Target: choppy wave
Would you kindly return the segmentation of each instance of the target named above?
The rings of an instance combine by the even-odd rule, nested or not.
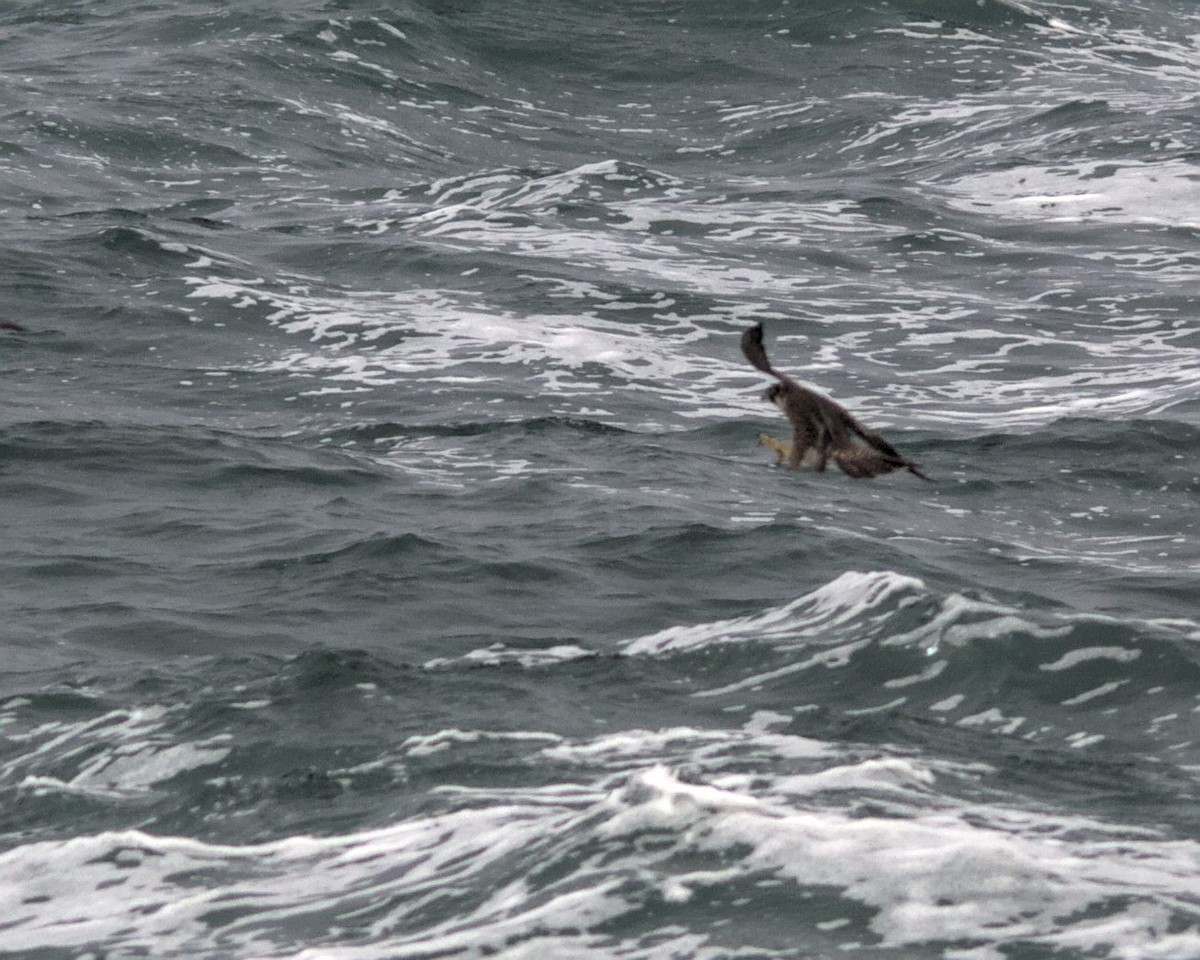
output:
[[[502,787],[443,790],[445,812],[415,816],[386,827],[326,837],[291,837],[267,843],[231,846],[129,830],[21,845],[0,856],[9,897],[6,946],[13,950],[85,948],[270,956],[469,956],[484,951],[505,955],[656,956],[665,947],[690,954],[735,946],[781,957],[791,952],[759,914],[802,911],[803,922],[784,926],[828,950],[846,942],[921,950],[920,955],[995,955],[1012,948],[1103,951],[1120,956],[1181,956],[1195,949],[1200,848],[1150,828],[1019,808],[979,797],[977,783],[995,770],[884,755],[849,758],[821,742],[769,731],[779,718],[767,715],[744,733],[682,729],[640,732],[541,748],[544,759],[585,777],[538,789]],[[663,755],[686,756],[686,778],[652,762]],[[409,750],[414,758],[429,753],[424,742]]]
[[[9,752],[0,769],[0,788],[30,828],[70,803],[80,824],[119,821],[136,809],[152,829],[111,828],[13,843],[0,858],[8,950],[182,951],[194,956],[470,956],[482,951],[505,955],[658,956],[665,947],[691,956],[736,947],[786,957],[797,935],[827,951],[849,942],[931,956],[993,956],[1019,948],[1130,956],[1184,956],[1198,944],[1200,847],[1157,822],[1161,803],[1197,789],[1188,717],[1200,668],[1195,653],[1200,626],[1191,621],[1135,621],[1019,608],[992,600],[937,593],[913,577],[879,572],[845,574],[788,604],[746,616],[630,638],[616,658],[576,646],[481,649],[412,670],[363,656],[309,654],[281,663],[230,660],[143,678],[123,693],[105,678],[11,695],[0,706]],[[314,802],[360,825],[301,834],[283,818],[273,839],[231,844],[172,832],[183,796],[200,805],[209,835],[228,836],[251,810],[254,824],[282,804],[301,816]],[[674,690],[676,725],[644,726],[628,722],[632,679]],[[1099,780],[1117,795],[1082,814],[1061,800]],[[572,691],[573,732],[562,727],[535,691]],[[380,825],[366,800],[403,786],[410,799]],[[462,709],[485,691],[506,720],[496,727]],[[290,745],[266,755],[257,735],[272,730]],[[321,727],[293,726],[292,716],[323,716]],[[111,706],[135,690],[138,706]]]
[[[831,949],[848,934],[889,948],[955,944],[961,956],[984,955],[1015,946],[1109,952],[1117,956],[1183,956],[1195,950],[1200,941],[1178,923],[1194,918],[1198,849],[1145,832],[1131,834],[1082,817],[1060,819],[974,805],[896,816],[895,807],[919,806],[938,775],[905,761],[869,762],[788,778],[762,793],[734,775],[716,784],[685,783],[661,768],[651,769],[606,792],[553,790],[509,797],[389,828],[332,839],[296,838],[253,847],[231,848],[131,831],[28,847],[0,857],[0,873],[25,894],[9,903],[7,941],[11,949],[78,948],[101,942],[118,949],[185,951],[200,957],[225,949],[267,956],[468,956],[483,950],[499,955],[656,956],[665,948],[690,953],[743,943],[767,956],[788,956],[749,914],[807,899],[809,941]],[[889,798],[891,816],[849,816],[821,801],[848,788]],[[680,925],[703,905],[708,923]]]
[[[1024,225],[1060,203],[1026,184],[1032,172],[1006,169],[951,186],[945,202],[966,205],[971,219],[917,231],[853,197],[807,205],[797,196],[763,201],[713,194],[696,183],[671,182],[648,170],[606,162],[542,176],[500,172],[403,197],[393,218],[351,221],[384,241],[391,231],[462,264],[462,274],[494,276],[502,256],[544,304],[537,313],[510,308],[506,288],[425,286],[410,291],[317,291],[309,280],[207,275],[183,277],[205,314],[222,300],[316,343],[259,362],[255,367],[316,381],[303,395],[354,393],[419,380],[458,393],[507,381],[514,369],[530,369],[561,412],[644,426],[604,400],[614,389],[655,400],[655,425],[749,410],[752,398],[733,334],[749,321],[792,315],[805,336],[780,340],[786,366],[876,416],[904,416],[925,427],[1034,427],[1065,416],[1156,416],[1195,400],[1197,348],[1191,328],[1177,320],[1196,253],[1190,242],[1124,255],[1120,246],[1096,250],[1075,236],[1052,254],[1060,268],[1041,286],[983,290],[965,300],[928,288],[916,295],[872,271],[882,251],[913,262],[943,255],[978,263],[985,285],[1023,268],[1035,252],[1005,236],[1006,220],[1016,215]],[[844,254],[851,276],[834,282],[778,270],[777,254],[792,246],[824,261]],[[1187,202],[1162,199],[1161,175],[1128,164],[1097,176],[1139,183],[1161,201],[1167,223]],[[1083,295],[1070,270],[1093,276],[1096,264],[1155,274],[1153,291],[1144,279],[1106,289],[1091,278]],[[1120,201],[1091,189],[1075,198],[1102,207],[1106,217],[1136,204],[1135,219],[1155,218],[1154,209],[1135,199]],[[577,193],[606,213],[578,220],[570,205]],[[1018,180],[1023,186],[1009,199],[990,199]],[[604,278],[603,284],[576,278],[581,271]]]

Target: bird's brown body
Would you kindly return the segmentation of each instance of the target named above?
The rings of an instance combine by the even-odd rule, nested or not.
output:
[[[928,480],[915,463],[903,457],[883,438],[865,427],[841,405],[814,390],[799,384],[770,365],[763,343],[763,329],[760,323],[743,333],[741,344],[743,352],[754,367],[776,378],[780,382],[768,388],[764,397],[778,406],[792,424],[793,438],[790,446],[765,435],[760,438],[761,442],[772,449],[792,470],[806,465],[822,473],[831,458],[843,472],[854,478],[867,478],[902,469]]]

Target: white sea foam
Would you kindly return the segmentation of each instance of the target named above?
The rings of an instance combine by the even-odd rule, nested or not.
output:
[[[578,416],[581,407],[594,408],[600,391],[619,381],[622,390],[664,394],[669,387],[677,414],[705,415],[706,410],[762,412],[751,371],[732,357],[723,362],[696,357],[690,347],[708,335],[695,325],[679,319],[647,329],[639,325],[595,316],[583,320],[571,314],[520,315],[490,307],[481,297],[448,291],[425,290],[408,293],[355,293],[326,298],[305,291],[306,284],[267,287],[220,278],[191,279],[195,299],[230,301],[238,309],[262,309],[268,320],[319,345],[313,349],[299,348],[257,361],[255,369],[319,378],[323,384],[376,388],[418,376],[425,391],[446,390],[466,394],[460,387],[474,387],[470,401],[484,407],[488,383],[503,384],[520,371],[521,380],[540,385],[552,402],[551,412]],[[378,348],[373,343],[387,334],[415,330],[399,344]],[[624,422],[626,426],[645,427],[646,422]]]
[[[1041,664],[1039,668],[1044,671],[1053,672],[1071,669],[1081,664],[1099,660],[1111,660],[1123,663],[1129,663],[1141,657],[1141,651],[1127,647],[1113,646],[1106,647],[1093,647],[1077,648],[1066,653],[1053,662]]]
[[[884,572],[844,574],[795,601],[742,617],[670,628],[626,642],[623,653],[630,656],[670,657],[733,645],[754,645],[738,678],[711,687],[697,686],[691,696],[741,705],[767,688],[783,692],[810,672],[847,671],[852,678],[867,670],[875,679],[857,703],[843,703],[839,709],[848,718],[898,710],[924,715],[962,727],[1079,749],[1093,746],[1123,731],[1095,713],[1098,708],[1126,703],[1144,683],[1133,665],[1143,657],[1142,643],[1187,644],[1200,633],[1200,626],[1189,620],[1174,621],[1117,619],[1097,614],[1038,613],[958,594],[937,594],[918,579]],[[976,693],[948,692],[963,666],[978,657],[994,657],[990,649],[1014,650],[1019,661],[1035,657],[1041,643],[1053,650],[1041,663],[1029,662],[1027,683],[1038,684],[1038,675],[1057,675],[1046,683],[1064,712],[1034,715],[1009,709],[1002,690],[993,704]],[[895,676],[879,678],[873,663],[888,650],[906,651]],[[1088,636],[1113,635],[1114,629],[1128,637],[1124,645],[1087,643]]]
[[[1120,162],[1084,161],[1074,165],[1041,167],[1031,165],[971,174],[944,186],[949,202],[957,207],[998,217],[1055,222],[1098,220],[1190,227],[1200,226],[1200,188],[1193,165],[1177,158],[1157,162],[1133,161]],[[1161,278],[1183,283],[1187,278],[1181,267]]]
[[[164,721],[175,708],[153,707],[113,711],[79,721],[57,721],[22,731],[9,728],[6,739],[24,745],[20,754],[0,765],[0,782],[18,783],[21,789],[34,794],[57,793],[100,797],[111,800],[139,799],[158,785],[183,772],[219,763],[229,752],[228,737],[219,735],[200,741],[176,742],[166,733]],[[52,768],[58,775],[27,772]]]
[[[484,648],[474,650],[456,658],[435,658],[425,663],[424,668],[431,669],[459,665],[482,665],[493,666],[512,663],[527,667],[547,666],[568,661],[591,658],[597,655],[595,651],[571,644],[561,644],[546,648],[516,648],[500,642]]]
[[[892,241],[895,233],[848,200],[755,199],[780,185],[768,179],[742,183],[748,197],[714,197],[694,184],[648,170],[603,161],[539,176],[503,169],[431,184],[424,197],[401,193],[344,207],[348,226],[369,233],[401,232],[456,255],[494,251],[523,258],[522,276],[571,309],[514,311],[483,292],[420,286],[402,291],[323,289],[319,278],[199,275],[186,278],[193,299],[261,313],[266,321],[311,343],[258,359],[253,368],[319,380],[314,389],[348,386],[373,389],[418,379],[425,391],[474,385],[473,395],[517,380],[535,384],[560,413],[572,414],[606,396],[637,399],[643,415],[614,400],[604,419],[623,426],[659,429],[765,413],[756,386],[763,381],[744,364],[736,345],[736,328],[766,317],[820,322],[821,336],[780,337],[772,355],[782,368],[813,380],[859,413],[884,426],[901,411],[914,424],[1033,428],[1066,416],[1156,415],[1194,396],[1198,350],[1172,317],[1119,295],[1078,307],[1073,322],[1042,322],[1041,315],[1065,308],[1025,298],[1004,299],[1004,291],[914,290],[885,270],[863,280],[771,268],[771,250]],[[921,191],[959,210],[996,217],[1125,216],[1184,226],[1195,186],[1183,160],[1153,164],[1084,162],[1069,170],[1061,167],[991,170],[920,184]],[[908,136],[915,125],[951,126],[964,138],[1013,121],[1011,104],[967,99],[952,106],[921,103],[885,120],[868,137]],[[1139,269],[1152,265],[1159,279],[1182,286],[1193,281],[1194,263],[1169,248],[1156,252],[1140,242],[1136,249],[1073,249],[1073,255]],[[556,212],[561,202],[602,202],[614,222],[572,221]],[[996,238],[941,231],[941,240],[996,248]],[[235,274],[239,263],[210,249],[190,247]],[[708,312],[677,310],[684,295],[708,300]],[[850,369],[873,375],[863,391],[845,376]],[[1018,378],[1005,373],[1020,362],[1033,367]],[[986,314],[997,318],[986,331],[978,322]]]
[[[799,809],[715,787],[682,783],[662,767],[641,774],[609,800],[614,813],[601,829],[608,835],[635,835],[645,830],[675,831],[685,848],[710,850],[745,849],[736,869],[750,875],[759,870],[787,878],[801,887],[829,885],[875,910],[870,926],[888,947],[943,941],[985,943],[991,951],[1012,942],[1113,950],[1120,956],[1141,956],[1140,949],[1185,948],[1198,942],[1196,928],[1168,933],[1170,911],[1178,901],[1200,903],[1200,845],[1187,841],[1117,839],[1107,824],[1091,823],[1095,840],[1067,842],[1049,816],[1034,830],[1016,833],[1006,821],[1004,812],[978,807],[964,813],[936,812],[902,818],[851,817],[840,811]],[[671,883],[698,890],[715,884],[712,876],[671,872]],[[1103,910],[1104,922],[1065,920],[1090,908]]]
[[[1017,944],[1102,952],[1121,957],[1184,955],[1197,941],[1194,916],[1200,899],[1200,845],[1081,817],[1066,818],[963,801],[940,803],[932,786],[956,771],[902,758],[877,758],[780,778],[731,774],[685,783],[664,766],[641,766],[610,787],[491,791],[481,806],[404,821],[390,827],[333,837],[299,837],[242,847],[127,831],[21,845],[0,854],[0,906],[6,918],[5,947],[10,950],[59,949],[270,957],[345,958],[467,956],[512,949],[517,957],[571,943],[595,957],[650,956],[649,946],[702,949],[708,935],[682,928],[637,931],[644,903],[682,904],[703,891],[717,905],[723,891],[748,882],[773,888],[773,901],[794,897],[800,930],[808,893],[826,889],[869,910],[869,930],[888,948],[950,943],[994,957]],[[888,816],[852,812],[826,800],[844,792],[890,800]],[[732,912],[726,920],[749,947],[756,937]],[[624,938],[600,933],[617,917],[628,917]],[[696,857],[715,854],[723,867],[696,866]],[[818,750],[805,758],[819,764],[828,751]],[[554,868],[542,877],[534,865]]]
[[[232,919],[220,924],[224,942],[238,944],[237,955],[271,950],[272,932],[280,921],[312,922],[324,914],[341,912],[345,923],[356,912],[392,895],[419,912],[421,903],[445,895],[447,886],[475,883],[482,901],[455,919],[414,936],[398,935],[389,944],[397,951],[420,944],[409,956],[506,941],[508,931],[559,925],[569,928],[604,912],[603,893],[581,902],[569,898],[533,904],[523,895],[519,879],[489,898],[478,879],[488,866],[525,848],[563,816],[540,808],[510,807],[436,817],[342,838],[293,838],[258,846],[228,847],[131,831],[19,847],[0,856],[0,901],[10,922],[4,940],[7,949],[76,948],[113,942],[155,951],[197,954],[212,948],[210,918],[227,911]],[[376,938],[392,926],[380,912]],[[375,948],[343,955],[374,956]],[[525,916],[513,915],[523,901]],[[209,876],[202,885],[188,879]]]
[[[259,282],[212,276],[191,277],[192,298],[260,311],[269,322],[312,343],[254,361],[252,369],[293,374],[315,382],[306,392],[327,387],[374,389],[419,378],[423,391],[443,391],[485,410],[491,384],[500,390],[515,377],[538,386],[551,403],[551,412],[577,416],[582,408],[611,407],[603,420],[635,429],[690,426],[696,421],[724,422],[732,416],[764,416],[759,377],[742,362],[729,322],[748,325],[771,310],[761,291],[744,304],[730,303],[719,318],[681,317],[669,306],[624,305],[655,313],[652,324],[612,315],[614,303],[593,291],[547,281],[549,293],[589,302],[586,313],[516,313],[489,303],[485,294],[436,289],[390,292],[357,291],[323,295],[305,281]],[[901,410],[914,423],[1033,428],[1067,416],[1157,415],[1195,395],[1197,354],[1188,332],[1160,316],[1120,318],[1131,330],[1114,336],[1114,322],[1082,318],[1074,328],[1059,326],[1053,337],[1018,326],[992,331],[927,328],[952,323],[961,306],[898,299],[885,311],[842,294],[824,306],[820,290],[805,296],[806,310],[832,309],[838,326],[814,344],[805,339],[781,337],[772,354],[782,367],[826,390],[876,424],[885,425]],[[1088,361],[1015,379],[1004,375],[1005,362],[1020,362],[1046,349],[1079,353]],[[836,389],[846,367],[865,364],[881,369],[880,383],[864,396]],[[652,403],[638,415],[618,400],[636,397]],[[1041,309],[1014,301],[1010,308],[1017,316]],[[716,336],[726,345],[714,358],[708,343]],[[398,336],[402,342],[379,345],[381,338]],[[1120,303],[1107,310],[1120,317]]]
[[[936,598],[920,579],[885,571],[865,573],[850,571],[785,605],[737,618],[670,628],[626,642],[624,652],[630,655],[662,656],[729,644],[762,643],[778,651],[800,650],[803,658],[764,673],[758,673],[705,693],[710,696],[726,695],[817,667],[834,668],[845,665],[858,653],[877,643],[883,647],[911,647],[930,659],[944,647],[960,647],[1014,635],[1048,639],[1067,635],[1072,628],[1068,622],[1041,622],[1010,607],[953,594]],[[883,689],[911,687],[936,680],[946,670],[946,660],[929,660],[918,673],[885,681]],[[900,629],[898,618],[907,618],[905,611],[922,602],[927,607],[916,626]]]
[[[839,626],[870,614],[873,608],[893,602],[904,604],[906,598],[910,601],[925,587],[919,579],[889,572],[860,573],[851,571],[843,574],[812,592],[783,606],[753,615],[691,626],[673,627],[627,642],[624,649],[629,655],[657,655],[680,652],[714,645],[755,641],[780,646],[801,645],[815,637],[826,637]]]
[[[544,742],[549,741],[553,743],[561,741],[561,737],[552,734],[529,732],[498,732],[471,730],[446,729],[431,734],[415,735],[408,738],[400,745],[401,752],[408,757],[421,757],[445,751],[456,745],[492,742],[516,742],[527,741]]]
[[[544,748],[540,753],[545,759],[590,766],[598,765],[608,770],[640,769],[652,764],[676,762],[680,757],[690,757],[716,767],[734,761],[744,761],[750,758],[784,760],[810,759],[826,755],[830,751],[827,745],[805,737],[765,732],[706,730],[687,728],[669,728],[655,731],[633,730],[604,736],[582,743],[565,743]]]

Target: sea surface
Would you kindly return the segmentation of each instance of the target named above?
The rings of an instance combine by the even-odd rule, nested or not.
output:
[[[1200,958],[1200,9],[1194,0],[555,0],[4,0],[0,19],[0,954],[37,960],[477,960],[1034,960]],[[788,431],[737,344],[760,321],[776,366],[842,402],[926,471],[867,480],[777,468],[757,436]]]

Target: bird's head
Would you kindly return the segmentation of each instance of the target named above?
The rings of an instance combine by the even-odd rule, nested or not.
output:
[[[764,399],[782,408],[784,400],[784,388],[782,384],[776,383],[768,387],[763,395]]]

